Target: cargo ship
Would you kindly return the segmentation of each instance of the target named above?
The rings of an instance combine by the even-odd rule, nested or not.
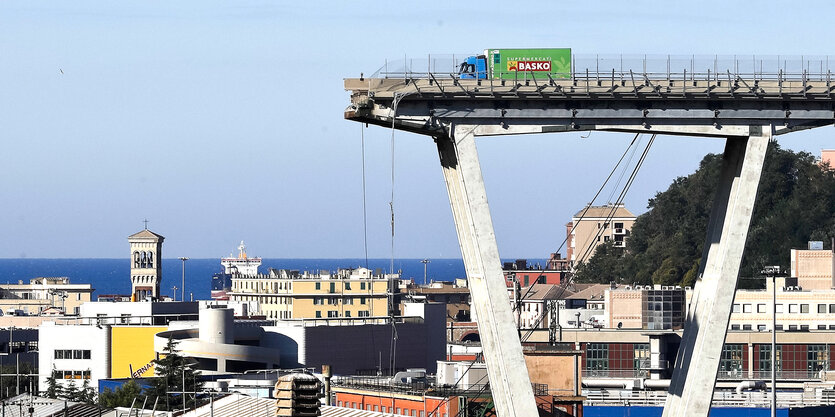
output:
[[[246,246],[242,240],[239,246],[239,253],[236,258],[233,253],[228,256],[221,259],[222,272],[213,275],[211,285],[211,298],[214,300],[229,300],[228,294],[231,290],[232,282],[232,276],[236,274],[251,276],[257,275],[262,261],[261,257],[249,257],[246,252]]]

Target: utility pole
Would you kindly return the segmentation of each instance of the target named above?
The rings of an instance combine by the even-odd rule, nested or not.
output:
[[[182,276],[181,297],[181,301],[185,301],[184,297],[185,293],[185,262],[190,259],[187,257],[179,257],[179,258],[182,262]],[[175,294],[174,301],[176,301],[176,292]]]

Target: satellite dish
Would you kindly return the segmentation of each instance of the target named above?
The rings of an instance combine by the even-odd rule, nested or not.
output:
[[[622,322],[618,322],[617,327],[619,329],[621,329],[623,325],[623,323]]]

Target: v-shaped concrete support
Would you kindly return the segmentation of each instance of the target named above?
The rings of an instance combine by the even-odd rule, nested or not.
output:
[[[732,307],[742,257],[768,144],[773,132],[772,126],[750,126],[750,137],[732,137],[727,139],[721,176],[708,226],[707,236],[700,269],[700,278],[695,285],[663,415],[665,417],[707,417],[710,409],[720,359]]]
[[[499,417],[529,417],[538,415],[534,397],[518,334],[515,327],[501,265],[475,142],[474,126],[458,125],[451,129],[451,137],[435,137],[468,278],[469,286],[487,368],[495,408]]]

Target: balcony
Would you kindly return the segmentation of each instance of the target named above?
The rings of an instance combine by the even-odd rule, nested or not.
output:
[[[613,244],[614,247],[625,248],[625,241],[614,241]]]
[[[626,229],[624,228],[614,228],[614,234],[617,235],[626,235]]]

